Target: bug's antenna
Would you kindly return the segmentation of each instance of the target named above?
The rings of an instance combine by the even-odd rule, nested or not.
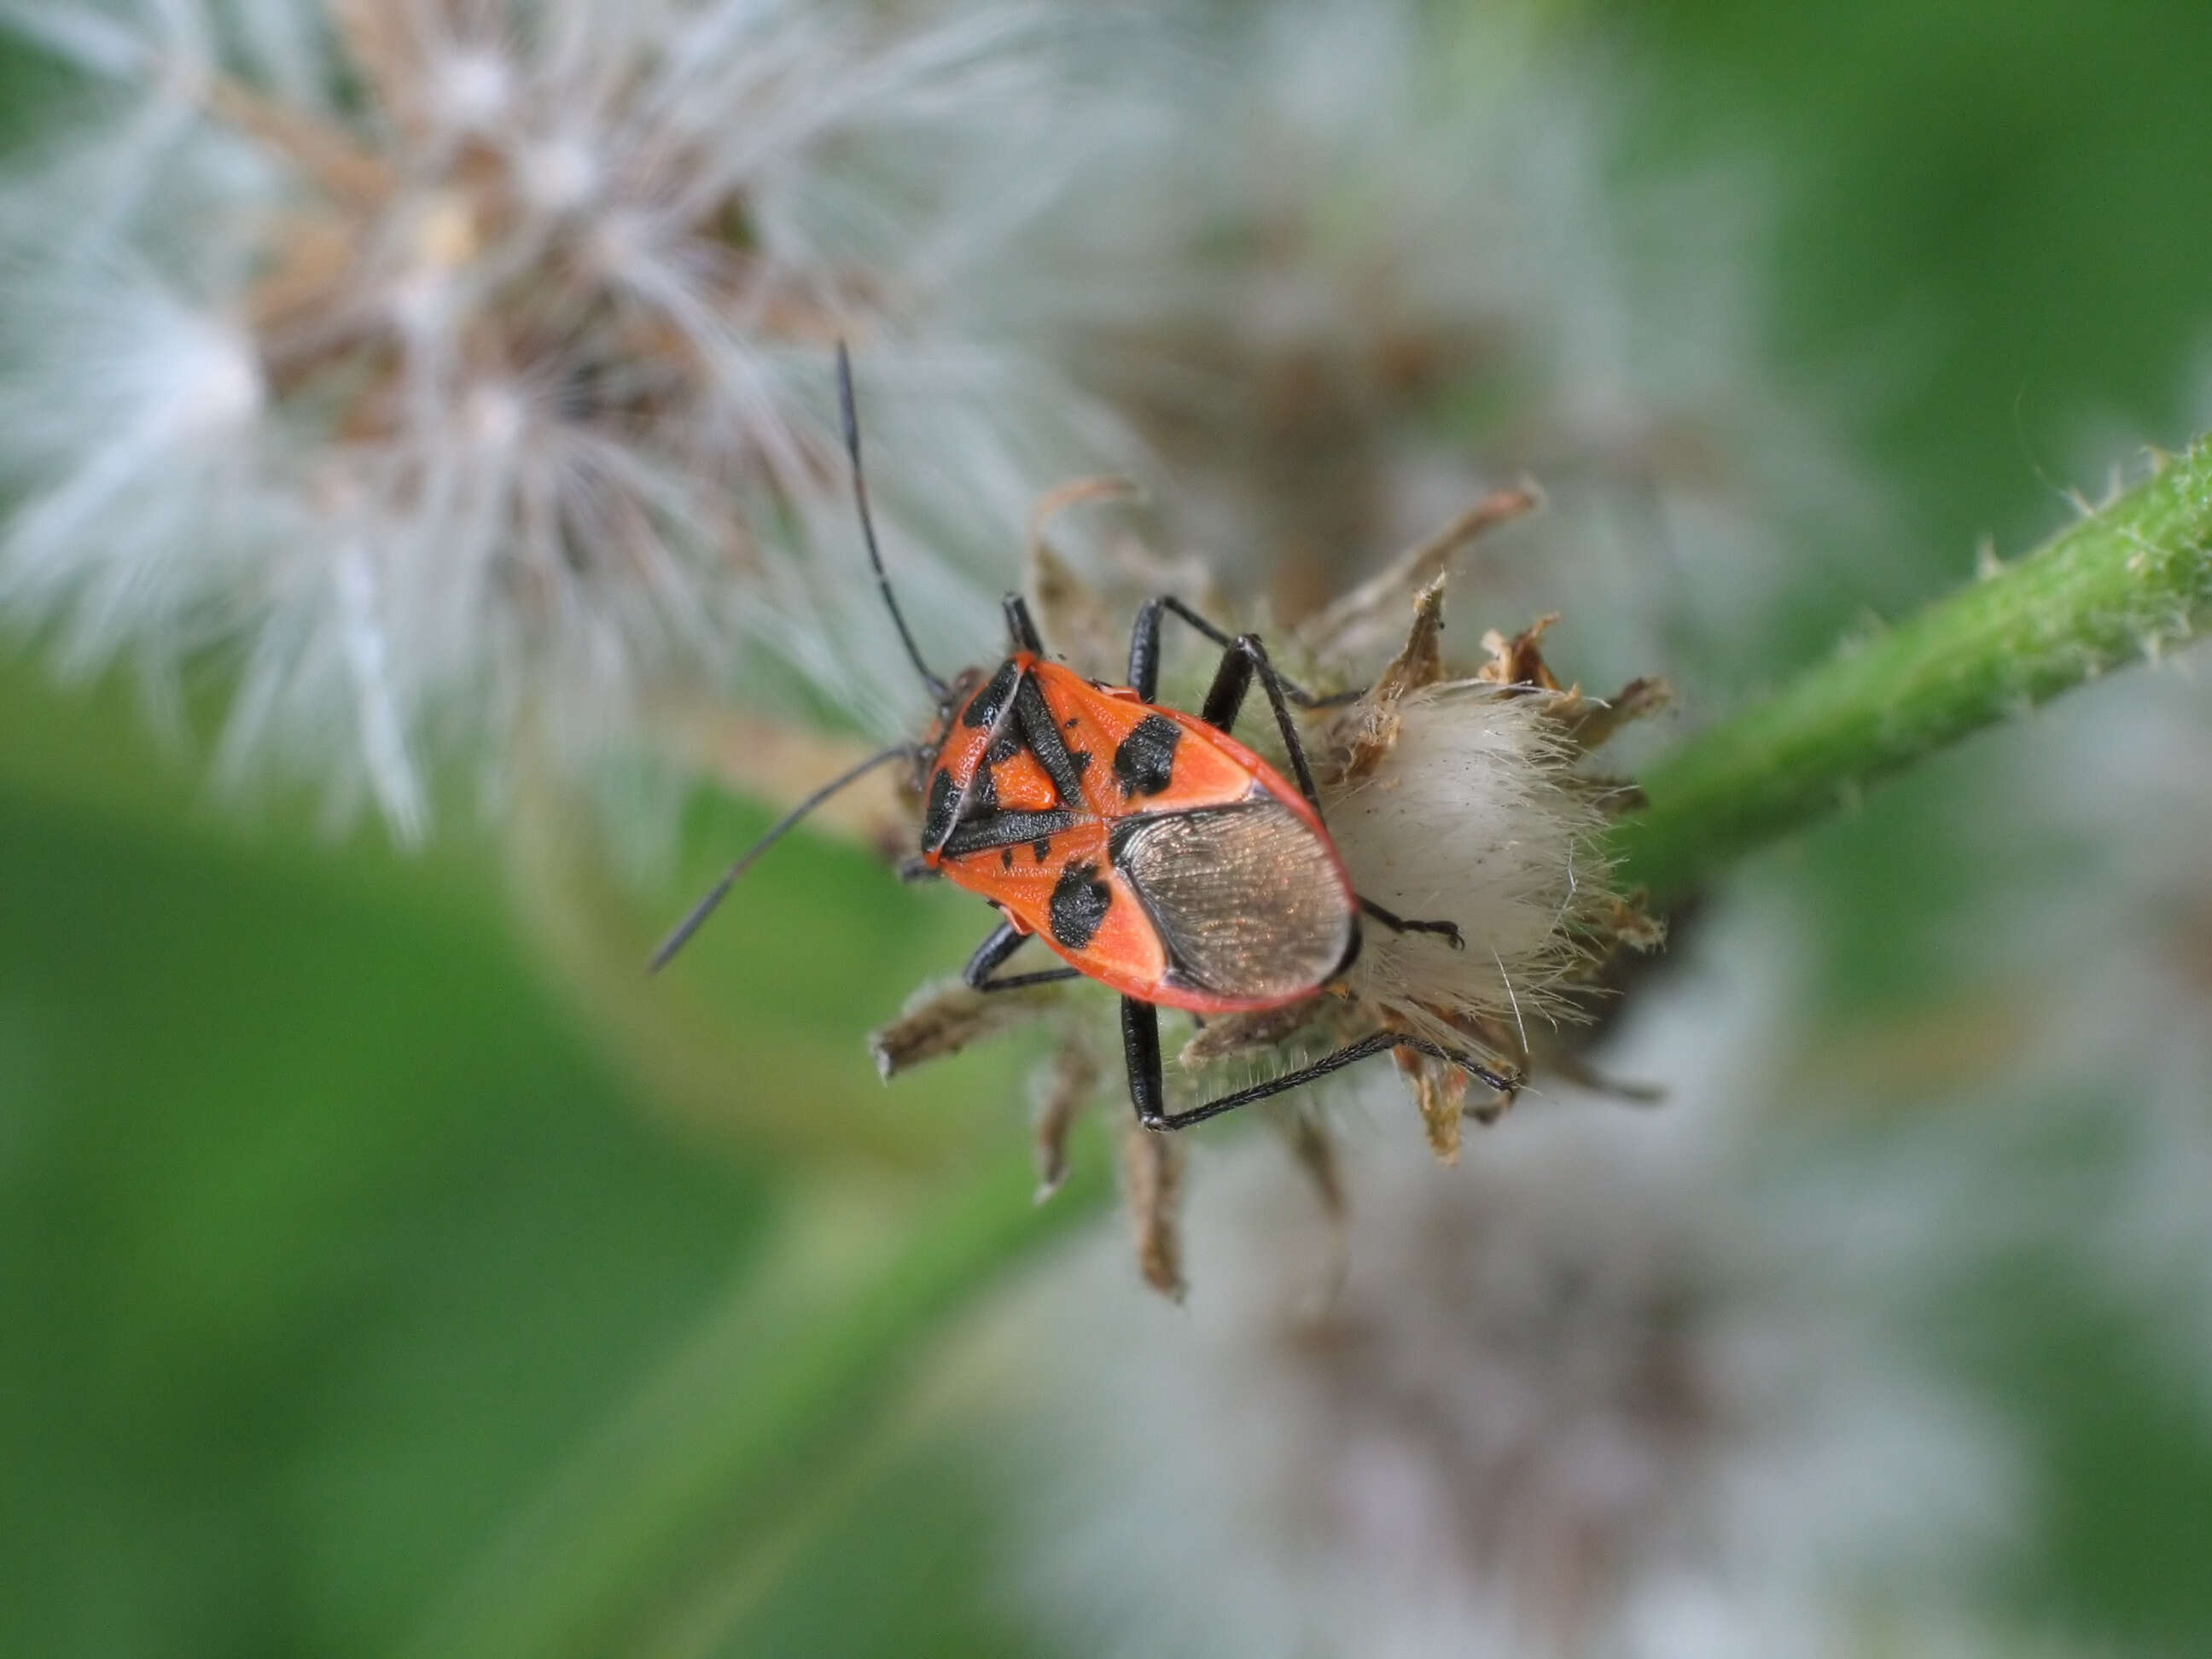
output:
[[[895,597],[884,569],[871,516],[862,466],[860,434],[849,356],[845,343],[840,339],[836,351],[839,393],[844,442],[849,457],[854,491],[867,551],[880,591],[911,661],[933,696],[942,702],[949,691],[945,681],[933,672],[923,661]]]
[[[655,951],[648,964],[648,972],[658,972],[678,952],[707,920],[737,881],[760,856],[823,801],[874,769],[895,759],[911,758],[915,751],[910,745],[902,744],[883,750],[854,765],[808,796],[775,824],[726,872]]]

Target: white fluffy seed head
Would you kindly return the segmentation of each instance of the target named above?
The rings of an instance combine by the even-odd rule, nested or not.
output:
[[[1587,961],[1586,928],[1611,901],[1607,870],[1592,842],[1603,817],[1571,772],[1574,758],[1547,714],[1548,698],[1464,680],[1422,687],[1398,702],[1395,739],[1376,769],[1354,781],[1324,791],[1323,812],[1358,893],[1406,919],[1447,919],[1461,930],[1462,949],[1431,933],[1397,932],[1371,921],[1350,983],[1357,997],[1441,1043],[1465,1044],[1448,1018],[1455,1013],[1514,1026],[1559,1013],[1561,981]]]
[[[0,604],[10,621],[54,633],[82,666],[132,650],[159,665],[216,645],[245,663],[225,750],[241,770],[278,753],[328,777],[341,800],[365,787],[404,834],[426,821],[433,759],[454,753],[501,766],[522,732],[559,761],[635,738],[660,702],[813,684],[879,723],[905,725],[916,690],[861,562],[835,416],[832,344],[853,342],[876,495],[895,574],[925,640],[976,635],[1034,486],[1111,435],[1066,398],[1029,343],[1042,319],[992,312],[1018,232],[1113,139],[1108,100],[1073,84],[1066,31],[1008,6],[879,11],[773,0],[556,0],[542,7],[214,7],[210,0],[56,1],[8,15],[85,76],[77,131],[0,187],[6,372],[0,375],[0,465],[19,506],[0,537]]]

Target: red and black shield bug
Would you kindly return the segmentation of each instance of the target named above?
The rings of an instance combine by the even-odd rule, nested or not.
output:
[[[1519,1086],[1475,1059],[1399,1030],[1377,1031],[1290,1073],[1175,1113],[1165,1110],[1158,1017],[1163,1006],[1207,1016],[1288,1006],[1329,988],[1349,971],[1360,951],[1362,918],[1462,943],[1452,922],[1404,920],[1358,896],[1328,830],[1291,707],[1318,708],[1350,698],[1316,698],[1277,672],[1256,635],[1229,635],[1170,595],[1147,600],[1136,614],[1125,686],[1095,683],[1049,659],[1023,598],[1004,599],[1011,653],[992,669],[968,669],[948,684],[924,664],[885,574],[867,503],[849,362],[841,344],[837,362],[842,419],[863,538],[878,585],[908,654],[938,704],[926,738],[873,755],[800,803],[732,866],[653,957],[656,970],[675,954],[756,859],[823,799],[880,765],[911,760],[925,807],[921,843],[910,873],[941,877],[992,902],[1004,919],[971,956],[963,979],[985,994],[1087,976],[1118,991],[1132,1103],[1146,1127],[1175,1130],[1299,1086],[1369,1056],[1403,1048],[1458,1066],[1503,1095]],[[1224,651],[1213,683],[1196,715],[1155,703],[1163,619],[1176,617]],[[1255,681],[1263,691],[1285,750],[1294,783],[1231,734]],[[1032,935],[1062,959],[1063,967],[1001,976],[998,971]]]

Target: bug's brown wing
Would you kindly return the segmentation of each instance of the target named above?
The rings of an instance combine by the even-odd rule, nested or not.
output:
[[[1112,863],[1145,906],[1164,943],[1174,975],[1191,988],[1233,1002],[1265,1006],[1306,994],[1325,983],[1344,967],[1356,939],[1356,900],[1333,848],[1304,817],[1263,792],[1237,804],[1121,820],[1113,827]]]

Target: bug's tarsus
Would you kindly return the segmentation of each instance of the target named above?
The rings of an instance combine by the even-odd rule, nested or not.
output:
[[[768,830],[730,866],[657,949],[648,963],[648,972],[658,972],[697,931],[742,875],[761,855],[824,801],[863,776],[895,759],[912,759],[916,752],[910,745],[898,744],[861,761],[807,796]]]
[[[1066,967],[994,978],[994,974],[1031,935],[1004,922],[976,948],[962,975],[963,984],[980,993],[1000,992],[1082,978],[1077,969]]]
[[[1165,1112],[1156,1006],[1126,996],[1122,1001],[1122,1030],[1133,1104],[1145,1128],[1160,1132],[1179,1131],[1241,1107],[1294,1090],[1364,1059],[1397,1048],[1408,1048],[1462,1068],[1503,1097],[1517,1094],[1522,1080],[1499,1073],[1472,1058],[1406,1033],[1384,1030],[1358,1040],[1303,1067],[1177,1113]]]
[[[889,581],[876,536],[865,483],[860,434],[849,354],[842,339],[836,348],[837,376],[843,440],[848,455],[853,487],[866,550],[882,596],[909,659],[933,696],[942,702],[948,694],[947,684],[927,667],[921,654]]]
[[[1465,950],[1464,939],[1457,926],[1449,921],[1412,920],[1401,917],[1363,896],[1358,901],[1360,908],[1366,915],[1398,933],[1419,933],[1440,936],[1455,950]]]

